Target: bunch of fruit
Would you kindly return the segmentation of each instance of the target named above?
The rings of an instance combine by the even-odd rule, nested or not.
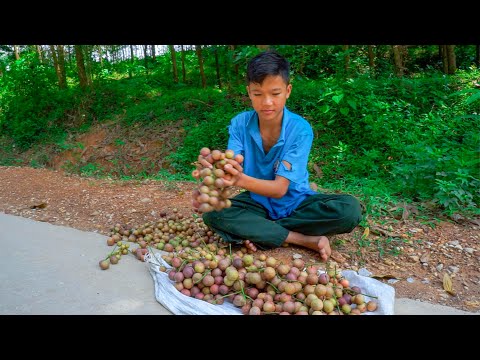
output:
[[[243,156],[240,154],[235,155],[233,150],[228,149],[224,152],[216,149],[214,150],[205,147],[200,150],[197,163],[195,161],[196,169],[192,171],[192,176],[199,181],[198,188],[193,191],[192,198],[192,206],[201,213],[209,212],[214,210],[218,211],[231,206],[231,202],[229,198],[232,194],[231,187],[225,185],[225,180],[232,180],[232,175],[225,170],[233,165],[228,160],[234,160],[240,164],[243,164]],[[212,168],[205,166],[207,163],[212,165]]]

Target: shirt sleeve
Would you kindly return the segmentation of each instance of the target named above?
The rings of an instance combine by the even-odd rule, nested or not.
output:
[[[240,154],[244,155],[244,143],[243,141],[245,128],[241,126],[242,122],[239,121],[238,117],[232,119],[228,128],[229,134],[229,138],[227,148],[233,150],[235,155]]]
[[[309,155],[313,140],[313,133],[306,133],[298,136],[285,153],[285,155],[280,160],[276,174],[286,178],[295,183],[302,183],[307,178],[308,181],[308,174],[307,167]],[[284,161],[288,162],[291,166],[291,169],[288,169],[283,162]]]

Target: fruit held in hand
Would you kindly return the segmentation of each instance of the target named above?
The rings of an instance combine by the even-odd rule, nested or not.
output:
[[[225,185],[225,180],[232,180],[232,175],[224,170],[232,166],[227,160],[234,160],[239,163],[243,163],[243,156],[240,154],[235,155],[234,150],[228,149],[224,152],[217,149],[214,150],[204,147],[200,151],[196,165],[196,169],[192,171],[192,176],[196,179],[201,181],[198,186],[194,191],[192,195],[192,205],[198,212],[203,213],[213,211],[218,211],[231,206],[231,202],[229,198],[231,195],[230,187]],[[204,163],[212,164],[213,168],[206,167]]]

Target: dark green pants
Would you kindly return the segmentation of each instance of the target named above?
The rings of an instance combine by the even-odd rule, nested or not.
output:
[[[240,243],[247,239],[264,248],[280,247],[287,237],[290,230],[307,235],[331,235],[351,232],[359,223],[362,218],[362,210],[359,202],[355,197],[345,194],[317,194],[307,197],[288,217],[276,220],[269,219],[266,209],[250,197],[250,192],[246,191],[230,199],[233,206],[219,211],[214,211],[203,214],[203,219],[206,224],[228,242]]]

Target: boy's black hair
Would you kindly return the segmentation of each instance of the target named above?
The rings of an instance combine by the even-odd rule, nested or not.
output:
[[[284,57],[274,50],[268,50],[258,54],[249,61],[247,67],[247,84],[254,83],[262,84],[265,78],[269,75],[277,76],[280,75],[287,85],[288,84],[290,79],[289,72],[290,64]]]

